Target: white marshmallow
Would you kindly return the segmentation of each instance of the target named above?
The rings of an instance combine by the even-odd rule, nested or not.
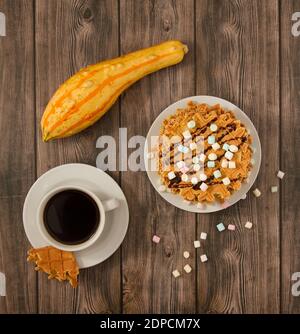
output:
[[[177,269],[172,272],[172,273],[175,278],[179,277],[180,275],[180,273]]]
[[[221,163],[221,167],[224,168],[228,168],[229,162],[225,159],[223,159]]]
[[[208,188],[207,184],[203,182],[200,186],[200,188],[204,193]]]
[[[221,173],[220,170],[217,170],[213,172],[213,174],[216,179],[221,177]]]
[[[182,134],[185,139],[190,139],[192,137],[190,131],[187,130],[182,133]]]
[[[213,161],[217,159],[217,155],[215,153],[211,153],[208,155],[208,159]]]
[[[261,195],[261,193],[259,189],[257,187],[253,192],[253,193],[255,196],[256,197],[260,197]]]
[[[196,122],[193,120],[192,120],[187,123],[187,127],[190,129],[194,128],[196,126]]]
[[[231,160],[233,157],[233,153],[229,151],[228,150],[225,154],[225,158],[228,158],[226,159]]]
[[[190,273],[192,270],[191,266],[188,264],[187,263],[184,267],[184,269],[186,273]]]
[[[191,143],[190,144],[190,149],[192,150],[196,150],[197,148],[197,144],[193,142]]]
[[[283,179],[283,178],[285,174],[285,173],[279,170],[277,174],[277,176],[278,178]]]
[[[229,145],[226,143],[224,143],[222,148],[226,151],[230,150],[229,149]]]
[[[212,145],[213,144],[215,143],[215,137],[216,136],[212,135],[208,137],[208,144]]]
[[[159,192],[165,192],[166,190],[166,186],[164,185],[160,185],[158,188]]]
[[[200,256],[201,263],[202,262],[206,262],[208,259],[206,255],[204,254]]]
[[[276,186],[272,186],[271,188],[271,192],[274,193],[278,192],[278,187]]]
[[[213,150],[215,150],[216,152],[216,150],[220,149],[220,145],[218,143],[214,143],[212,146]]]
[[[198,178],[196,177],[192,177],[191,179],[191,183],[194,185],[196,185],[198,182]]]
[[[185,165],[184,161],[178,161],[176,164],[176,166],[180,169],[184,167]]]
[[[218,127],[215,123],[212,123],[210,126],[210,130],[213,132],[217,131]]]
[[[176,176],[174,172],[172,171],[171,170],[168,174],[169,181],[170,180],[171,180],[175,178]]]
[[[245,226],[247,229],[251,229],[253,225],[252,223],[248,221],[249,222],[246,222]]]
[[[199,176],[199,178],[202,182],[203,181],[207,180],[207,175],[203,173],[202,172]]]
[[[205,162],[206,156],[205,154],[201,153],[199,156],[199,160],[202,162]]]
[[[183,182],[188,182],[189,178],[187,174],[182,174],[181,179]]]
[[[235,145],[230,145],[229,148],[230,151],[234,153],[238,151],[238,147]]]
[[[200,246],[200,241],[199,240],[195,240],[194,243],[194,247],[196,248],[200,248],[201,244]]]
[[[210,168],[214,168],[215,166],[215,162],[213,161],[208,161],[207,163],[207,167]]]
[[[235,161],[229,161],[229,163],[228,167],[231,169],[235,169],[236,168],[236,164]]]
[[[231,183],[230,179],[227,177],[226,177],[222,179],[223,184],[227,186],[228,185]]]
[[[199,158],[196,156],[195,155],[192,159],[192,161],[194,164],[198,164],[199,162]]]
[[[190,253],[188,251],[184,251],[183,255],[184,259],[185,257],[186,259],[190,257]]]
[[[198,164],[194,164],[193,169],[195,171],[199,171],[201,168],[202,167]]]
[[[201,232],[200,237],[200,239],[205,240],[207,239],[207,233],[203,232]]]

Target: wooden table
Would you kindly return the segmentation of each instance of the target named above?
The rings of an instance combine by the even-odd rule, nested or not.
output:
[[[0,11],[6,15],[7,37],[0,37],[0,164],[0,271],[5,273],[7,282],[7,297],[0,297],[0,313],[280,313],[300,313],[300,297],[293,297],[291,291],[291,274],[300,270],[299,178],[300,166],[299,150],[300,140],[299,126],[300,118],[300,38],[292,35],[292,14],[300,10],[300,0],[234,0],[230,1],[204,0],[139,0],[0,0]],[[98,136],[111,135],[117,138],[121,127],[128,128],[128,137],[146,134],[152,122],[165,107],[181,98],[198,94],[219,96],[229,100],[241,107],[250,117],[258,130],[262,144],[262,165],[256,185],[263,192],[259,200],[249,193],[246,199],[230,208],[214,214],[192,214],[172,207],[155,192],[144,172],[116,172],[110,173],[119,183],[127,197],[130,210],[129,230],[121,247],[112,257],[103,263],[80,273],[80,287],[75,290],[68,285],[48,280],[45,274],[35,272],[32,265],[26,264],[26,252],[30,246],[24,232],[22,222],[22,207],[26,193],[36,178],[51,168],[65,163],[80,162],[95,165],[100,150],[95,147]],[[179,39],[188,45],[189,51],[183,63],[146,77],[126,91],[110,111],[95,125],[84,132],[71,138],[46,143],[42,143],[39,123],[45,106],[57,87],[67,78],[84,66],[170,39]],[[181,269],[185,262],[181,253],[188,248],[191,252],[192,273],[175,280],[170,273],[175,268]],[[205,247],[209,260],[206,264],[200,262],[200,253],[193,250],[193,240],[198,239],[201,231],[209,232]],[[219,233],[215,227],[218,222],[237,224],[238,228],[234,233]],[[160,245],[155,245],[151,240],[153,233],[162,236]],[[287,173],[282,182],[275,176],[279,168]],[[244,225],[249,220],[253,222],[254,230],[245,230]],[[272,194],[269,189],[273,185],[279,185],[279,192]]]

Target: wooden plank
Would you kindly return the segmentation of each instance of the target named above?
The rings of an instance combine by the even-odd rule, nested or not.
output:
[[[262,197],[256,200],[250,191],[247,199],[228,209],[212,215],[199,215],[198,231],[205,229],[209,231],[209,241],[207,251],[209,262],[204,265],[200,263],[198,273],[198,312],[221,313],[279,313],[280,294],[279,217],[279,200],[278,195],[270,193],[270,186],[277,182],[275,174],[279,164],[279,61],[278,57],[279,43],[278,1],[225,1],[205,0],[196,2],[196,35],[197,47],[196,51],[197,93],[222,97],[238,105],[251,119],[258,130],[262,145],[262,164],[256,184],[262,191]],[[220,222],[237,224],[238,229],[234,234],[227,231],[220,234],[214,226]],[[243,225],[249,220],[255,224],[253,230],[246,230]]]
[[[195,275],[187,275],[176,281],[172,277],[171,271],[177,268],[181,271],[184,264],[182,253],[186,248],[192,252],[191,265],[195,268],[195,256],[193,246],[193,242],[195,235],[195,215],[184,212],[176,209],[162,199],[152,187],[145,172],[139,172],[127,171],[122,174],[122,187],[127,197],[131,216],[128,233],[123,245],[123,313],[189,313],[195,311]],[[194,94],[194,52],[193,48],[194,32],[193,22],[194,16],[193,1],[143,1],[121,0],[120,9],[121,52],[125,53],[161,42],[175,38],[183,41],[189,46],[190,51],[183,62],[175,67],[160,71],[138,82],[125,93],[121,100],[121,126],[128,128],[128,138],[134,135],[146,135],[151,124],[163,109],[177,100]],[[161,243],[157,245],[151,242],[153,234],[161,235]]]
[[[81,68],[89,64],[118,56],[118,0],[92,1],[71,1],[67,0],[53,1],[42,0],[36,2],[36,44],[37,64],[36,68],[37,78],[37,109],[38,171],[39,175],[51,168],[64,163],[79,162],[95,165],[97,156],[96,143],[97,138],[102,135],[111,135],[118,138],[119,110],[117,104],[98,123],[84,132],[73,137],[48,143],[42,143],[39,123],[44,107],[56,89],[62,82]],[[48,281],[46,275],[39,275],[39,312],[44,313],[88,313],[111,313],[120,311],[120,252],[118,251],[110,259],[95,267],[80,272],[80,287],[75,291],[67,285],[52,281]],[[118,181],[118,173],[112,174]]]
[[[282,220],[281,233],[281,266],[282,270],[281,275],[281,311],[284,313],[300,313],[300,297],[292,296],[292,284],[297,282],[291,280],[293,273],[300,272],[300,260],[299,256],[300,246],[300,228],[299,223],[300,215],[298,207],[300,196],[299,186],[300,182],[300,167],[299,152],[300,134],[299,130],[300,114],[300,95],[299,91],[300,79],[300,69],[299,65],[300,47],[300,36],[296,36],[292,35],[292,26],[297,22],[292,20],[293,13],[300,12],[300,1],[290,0],[292,1],[281,2],[280,14],[281,38],[281,111],[281,160],[280,169],[287,173],[285,177],[282,181],[276,182],[280,184],[281,192],[281,216]],[[298,13],[298,24],[294,29],[300,32],[299,22],[300,16]]]
[[[34,74],[33,1],[0,0],[0,10],[6,17],[6,37],[0,37],[0,129],[1,136],[0,163],[1,167],[0,176],[0,271],[6,275],[6,297],[0,297],[0,313],[29,313],[37,311],[36,294],[36,274],[32,267],[26,264],[26,254],[29,244],[23,231],[22,218],[22,210],[24,198],[28,189],[35,179],[34,104]]]

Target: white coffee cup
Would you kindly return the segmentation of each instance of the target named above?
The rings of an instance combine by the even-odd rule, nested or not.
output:
[[[106,220],[105,218],[106,214],[104,213],[113,210],[119,206],[119,202],[117,199],[113,198],[106,200],[100,200],[98,196],[89,190],[85,188],[78,186],[60,186],[47,193],[42,199],[39,205],[37,212],[37,226],[42,236],[47,243],[52,246],[62,250],[69,251],[79,251],[91,246],[93,244],[98,240],[104,228]],[[97,206],[99,210],[99,214],[100,220],[97,229],[93,235],[87,240],[80,244],[70,245],[62,243],[53,238],[48,232],[44,224],[44,210],[49,200],[56,194],[66,190],[77,190],[82,192],[88,195],[93,199]]]

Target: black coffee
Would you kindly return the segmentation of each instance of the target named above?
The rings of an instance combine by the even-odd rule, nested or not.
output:
[[[69,189],[55,194],[48,202],[45,207],[43,216],[45,228],[54,239],[65,244],[79,244],[85,242],[94,234],[98,227],[100,219],[100,213],[97,204],[90,196],[83,192],[78,190],[73,190]]]

